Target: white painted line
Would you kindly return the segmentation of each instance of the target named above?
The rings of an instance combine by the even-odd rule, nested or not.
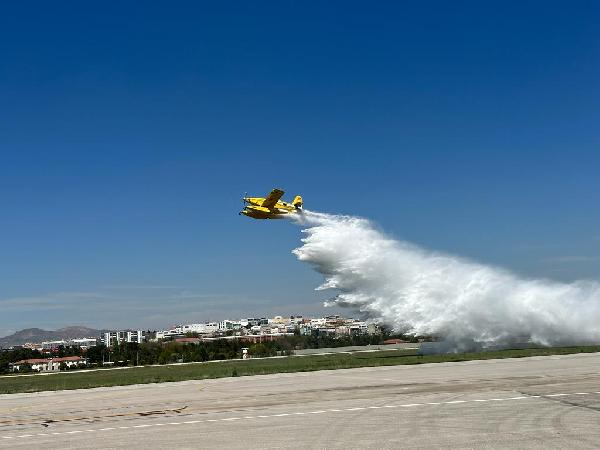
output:
[[[27,438],[36,436],[65,435],[75,434],[87,432],[89,433],[116,430],[121,429],[144,428],[158,426],[192,424],[208,422],[233,421],[247,419],[282,417],[296,415],[319,414],[330,412],[336,412],[357,411],[371,409],[393,408],[423,406],[431,405],[435,406],[494,401],[513,401],[529,399],[583,395],[600,394],[600,391],[594,392],[561,393],[542,395],[520,396],[501,398],[462,400],[457,400],[441,402],[433,402],[389,405],[379,406],[375,405],[366,407],[356,407],[344,409],[338,409],[320,410],[305,412],[283,413],[268,415],[233,417],[217,419],[193,420],[182,422],[143,424],[132,426],[108,427],[99,429],[77,430],[49,433],[28,434],[13,436],[0,436],[3,439]]]

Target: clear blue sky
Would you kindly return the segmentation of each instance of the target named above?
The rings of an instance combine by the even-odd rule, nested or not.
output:
[[[122,2],[112,5],[72,2],[5,3],[0,14],[0,333],[31,326],[54,328],[70,324],[111,327],[162,327],[173,323],[261,313],[321,313],[324,294],[312,292],[320,279],[289,253],[299,243],[300,229],[285,222],[260,222],[237,216],[244,190],[259,196],[275,186],[303,195],[307,209],[367,216],[395,237],[511,269],[521,275],[567,280],[600,277],[600,4],[591,1],[483,2]]]

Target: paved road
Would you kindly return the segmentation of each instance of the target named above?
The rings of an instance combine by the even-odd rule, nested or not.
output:
[[[342,353],[365,352],[388,350],[395,350],[399,349],[410,350],[417,350],[421,347],[421,343],[401,343],[399,344],[387,344],[359,346],[351,346],[327,348],[309,349],[295,350],[294,355],[300,356],[309,355]]]
[[[596,448],[600,446],[600,354],[578,355],[371,368],[274,375],[32,394],[0,395],[0,447],[15,448],[88,448],[92,447],[165,448],[397,448],[401,447],[490,448]]]

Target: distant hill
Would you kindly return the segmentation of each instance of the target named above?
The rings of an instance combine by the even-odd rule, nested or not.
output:
[[[90,337],[99,337],[108,330],[100,330],[79,326],[70,326],[53,331],[49,330],[45,330],[38,328],[29,328],[18,331],[11,335],[0,338],[0,348],[5,348],[17,345],[22,345],[28,342],[37,343],[44,341],[61,340],[66,340],[75,338]]]

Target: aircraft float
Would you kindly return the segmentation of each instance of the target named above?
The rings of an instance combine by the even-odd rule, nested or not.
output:
[[[268,196],[264,198],[258,197],[249,197],[246,195],[243,197],[244,209],[238,214],[247,216],[256,219],[280,219],[289,214],[294,214],[302,211],[303,201],[301,196],[296,196],[291,203],[280,200],[284,194],[283,190],[275,188],[270,192]]]

